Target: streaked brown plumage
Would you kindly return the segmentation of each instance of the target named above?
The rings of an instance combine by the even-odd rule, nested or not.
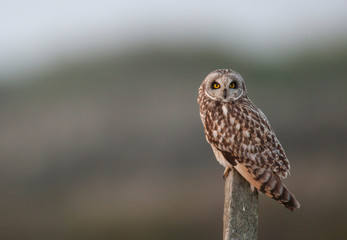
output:
[[[229,169],[233,167],[253,186],[262,192],[278,201],[284,206],[292,210],[300,207],[299,203],[282,182],[280,178],[286,178],[289,172],[290,167],[289,162],[280,143],[263,112],[251,102],[247,95],[246,87],[243,79],[240,74],[232,70],[226,69],[214,71],[207,76],[199,88],[198,102],[200,106],[200,114],[205,130],[206,139],[211,145],[214,153],[217,159],[226,169],[225,174],[227,174]]]

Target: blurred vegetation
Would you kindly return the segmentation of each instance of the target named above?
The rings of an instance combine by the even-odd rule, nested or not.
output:
[[[232,68],[242,74],[246,81],[250,97],[267,115],[284,147],[292,165],[292,176],[286,180],[287,185],[296,195],[302,206],[300,210],[292,214],[271,199],[260,197],[259,239],[294,239],[340,239],[347,234],[345,213],[347,197],[343,170],[347,167],[345,155],[347,127],[346,96],[347,78],[347,48],[320,48],[303,51],[299,54],[261,59],[254,58],[235,49],[222,50],[192,45],[167,47],[143,46],[136,49],[76,60],[66,59],[34,75],[23,76],[16,81],[0,85],[0,149],[1,223],[0,234],[3,239],[217,239],[222,237],[222,215],[224,187],[222,176],[223,170],[215,160],[210,147],[206,144],[196,102],[197,90],[204,77],[211,71],[218,68]]]

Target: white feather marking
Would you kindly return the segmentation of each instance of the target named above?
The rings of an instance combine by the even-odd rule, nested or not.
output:
[[[239,122],[236,126],[236,129],[239,130],[240,129],[240,125]]]
[[[249,138],[250,136],[250,132],[246,130],[244,130],[243,133],[243,135]]]
[[[225,105],[223,105],[222,108],[224,116],[227,117],[228,110],[227,109]]]
[[[249,158],[253,161],[255,161],[256,157],[255,154],[249,154]]]
[[[213,133],[214,138],[217,138],[217,131],[214,130]]]
[[[220,125],[221,128],[224,128],[225,125],[223,120]]]
[[[235,119],[236,118],[231,117],[230,120],[230,124],[233,125],[234,125]]]

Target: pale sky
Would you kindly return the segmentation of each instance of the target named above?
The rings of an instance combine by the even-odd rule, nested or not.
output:
[[[156,1],[152,0],[140,1],[107,1],[103,0],[93,1],[84,0],[34,1],[19,0],[2,2],[0,10],[0,74],[10,75],[35,69],[61,58],[78,55],[109,48],[120,49],[145,42],[171,42],[182,43],[186,41],[199,41],[227,46],[231,44],[259,53],[274,52],[280,49],[287,48],[311,41],[322,42],[333,39],[346,38],[347,34],[347,1],[343,0],[319,1],[271,1]]]

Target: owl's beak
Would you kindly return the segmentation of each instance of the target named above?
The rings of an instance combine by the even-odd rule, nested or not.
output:
[[[227,90],[226,87],[223,91],[223,96],[225,100],[227,97]]]

